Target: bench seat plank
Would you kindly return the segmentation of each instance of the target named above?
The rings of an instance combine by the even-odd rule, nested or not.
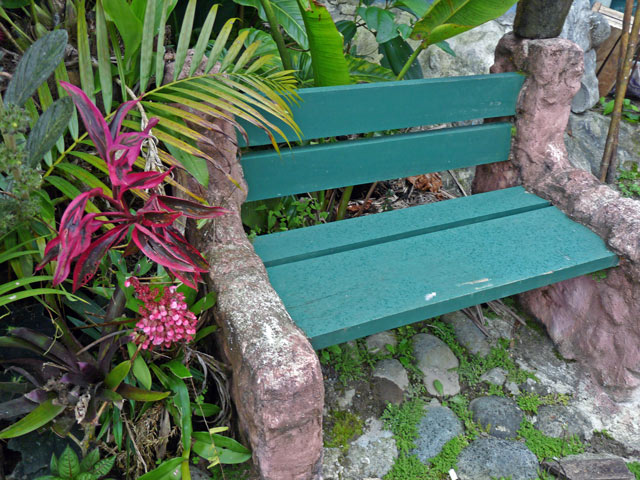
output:
[[[302,133],[302,138],[307,140],[342,135],[372,132],[419,126],[514,115],[517,98],[525,77],[517,72],[459,77],[408,80],[352,85],[308,88],[297,90],[301,100],[291,106],[294,118]],[[272,142],[263,131],[241,120],[250,140],[250,146],[268,145]],[[268,114],[266,117],[280,127],[290,141],[297,141],[297,134]],[[245,146],[244,138],[238,137],[240,145]],[[277,135],[276,142],[284,141]]]
[[[267,268],[270,280],[294,320],[309,337],[314,348],[321,348],[492,300],[500,298],[617,265],[617,257],[607,249],[600,238],[585,227],[572,221],[556,208],[551,206],[521,213],[370,246]],[[462,206],[462,201],[448,200],[457,203]],[[337,223],[346,226],[348,221]]]
[[[251,201],[378,181],[508,160],[511,144],[511,123],[491,123],[483,125],[435,130],[309,146],[292,149],[283,148],[280,153],[274,151],[250,153],[243,157],[242,164],[246,180],[250,186],[247,200]]]
[[[548,206],[549,202],[529,193],[521,186],[465,197],[371,215],[256,237],[253,244],[256,251],[267,267],[320,256],[391,241],[427,233],[523,212]]]

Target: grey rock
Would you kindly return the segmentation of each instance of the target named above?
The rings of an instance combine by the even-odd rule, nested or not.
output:
[[[553,38],[558,36],[562,29],[564,20],[567,15],[573,0],[529,0],[519,3],[514,23],[514,32],[520,37],[530,39],[538,39]]]
[[[506,382],[505,387],[510,394],[516,396],[514,395],[519,395],[521,392],[518,385],[514,382]]]
[[[413,336],[413,352],[418,368],[424,371],[424,369],[433,369],[450,370],[459,366],[459,361],[455,355],[447,345],[440,339],[432,335],[422,333]]]
[[[383,331],[370,336],[366,338],[365,342],[367,350],[372,354],[383,353],[387,353],[386,345],[391,345],[395,347],[397,344],[397,340],[395,334],[391,331]]]
[[[503,369],[499,367],[496,367],[484,373],[480,378],[481,381],[491,384],[496,385],[501,385],[505,384],[507,372]]]
[[[536,422],[536,428],[546,435],[552,437],[561,438],[576,435],[582,440],[588,440],[592,437],[593,427],[590,421],[584,415],[568,407],[557,405],[549,405],[539,407]]]
[[[407,372],[400,362],[396,359],[384,359],[377,363],[373,373],[373,385],[376,396],[385,406],[388,403],[400,404],[403,401],[405,392],[409,385],[409,381]]]
[[[490,346],[485,336],[471,320],[461,311],[457,311],[449,314],[443,315],[441,319],[452,326],[455,332],[456,340],[470,352],[475,355],[486,356],[490,351]]]
[[[365,433],[352,443],[346,456],[337,448],[324,448],[323,475],[324,480],[360,480],[366,478],[382,477],[391,469],[398,455],[396,444],[392,432],[383,429],[381,420],[372,418],[367,420]]]
[[[457,372],[438,369],[431,369],[427,368],[422,370],[424,374],[423,381],[429,394],[433,396],[453,396],[461,392],[461,388],[459,382],[459,377]],[[442,385],[442,392],[439,392],[434,383],[437,379]]]
[[[568,39],[578,44],[585,54],[585,68],[581,83],[581,89],[572,101],[572,112],[577,113],[583,112],[594,106],[599,99],[598,84],[596,73],[595,48],[608,38],[610,31],[608,23],[602,15],[591,10],[591,4],[589,0],[575,0],[568,14],[560,37]]]
[[[585,453],[583,454],[573,455],[550,462],[545,462],[543,465],[553,473],[559,475],[568,480],[635,480],[635,475],[630,472],[623,458],[612,455]]]
[[[447,442],[455,437],[464,433],[464,430],[461,422],[455,414],[447,407],[432,407],[427,409],[427,413],[421,420],[418,426],[418,438],[415,440],[416,448],[410,452],[416,455],[425,465],[432,458],[439,454],[443,447]]]
[[[502,439],[515,438],[521,422],[524,417],[523,413],[512,400],[504,397],[494,396],[487,396],[474,399],[469,406],[475,421],[485,428],[489,428],[489,435]]]
[[[461,480],[492,480],[498,478],[511,478],[511,480],[534,480],[538,478],[538,463],[534,454],[523,443],[503,440],[489,437],[476,440],[461,452],[458,459],[456,472]]]
[[[610,121],[610,118],[595,112],[590,111],[580,115],[571,114],[569,120],[565,141],[570,161],[574,166],[598,175]],[[619,165],[629,170],[631,164],[640,162],[640,128],[621,121],[618,152]]]
[[[494,61],[494,50],[501,37],[511,29],[509,21],[504,19],[500,21],[491,21],[447,40],[449,44],[456,54],[455,58],[433,45],[420,54],[418,59],[426,78],[437,77],[444,77],[468,75],[487,74]]]
[[[337,398],[336,402],[339,408],[343,410],[348,409],[351,405],[356,392],[355,389],[348,389],[342,395]]]

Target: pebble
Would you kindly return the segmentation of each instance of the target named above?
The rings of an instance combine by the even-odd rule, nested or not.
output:
[[[480,424],[484,428],[489,428],[489,435],[502,439],[516,438],[518,430],[523,419],[524,415],[513,400],[504,397],[494,396],[487,396],[474,399],[468,406],[473,416],[473,420]]]
[[[451,325],[454,329],[456,340],[472,354],[484,357],[490,353],[490,345],[482,331],[461,311],[448,314],[441,316],[442,321]]]
[[[415,441],[416,447],[411,453],[416,455],[420,461],[426,464],[432,458],[439,454],[443,447],[447,442],[455,437],[464,433],[464,429],[460,420],[448,407],[430,407],[418,425],[418,437]]]
[[[504,384],[506,380],[507,372],[503,369],[499,367],[496,367],[484,373],[480,378],[481,381],[491,384],[500,386]]]
[[[489,437],[477,439],[473,442],[459,454],[456,471],[461,480],[493,480],[499,478],[509,478],[513,480],[538,480],[538,464],[536,456],[522,443]]]
[[[405,392],[409,386],[409,380],[407,372],[400,362],[396,359],[385,359],[378,362],[375,367],[373,374],[373,385],[374,391],[380,403],[384,406],[389,403],[400,404],[404,399]]]
[[[383,331],[370,336],[366,338],[365,342],[367,350],[371,354],[384,353],[388,353],[388,350],[386,349],[386,345],[391,345],[395,347],[397,344],[397,340],[395,334],[391,331]]]

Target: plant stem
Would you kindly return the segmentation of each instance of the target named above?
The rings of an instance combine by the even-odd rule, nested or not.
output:
[[[349,200],[351,199],[352,192],[354,187],[353,186],[349,186],[345,188],[345,189],[342,195],[336,216],[336,220],[343,220],[345,215]]]
[[[600,181],[612,183],[615,179],[615,174],[617,167],[617,154],[619,131],[620,124],[622,117],[623,104],[631,72],[630,71],[634,53],[640,28],[640,8],[636,9],[631,35],[629,31],[634,0],[627,0],[626,2],[623,23],[623,30],[621,40],[621,55],[618,67],[618,72],[616,82],[616,94],[604,152],[599,177]]]
[[[259,0],[264,9],[266,16],[271,28],[271,34],[275,41],[285,70],[292,70],[292,65],[289,53],[286,47],[282,34],[280,30],[280,26],[278,22],[270,0]]]
[[[418,56],[423,50],[430,45],[424,40],[414,51],[402,68],[397,77],[396,80],[402,80],[411,66]]]

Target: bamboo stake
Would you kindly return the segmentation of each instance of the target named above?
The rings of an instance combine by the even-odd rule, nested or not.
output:
[[[623,22],[623,29],[621,39],[621,56],[619,62],[616,83],[616,93],[613,110],[600,171],[600,181],[612,183],[616,177],[618,140],[624,100],[630,76],[630,71],[640,29],[640,8],[636,9],[632,30],[630,35],[629,30],[631,19],[634,0],[626,0]]]

